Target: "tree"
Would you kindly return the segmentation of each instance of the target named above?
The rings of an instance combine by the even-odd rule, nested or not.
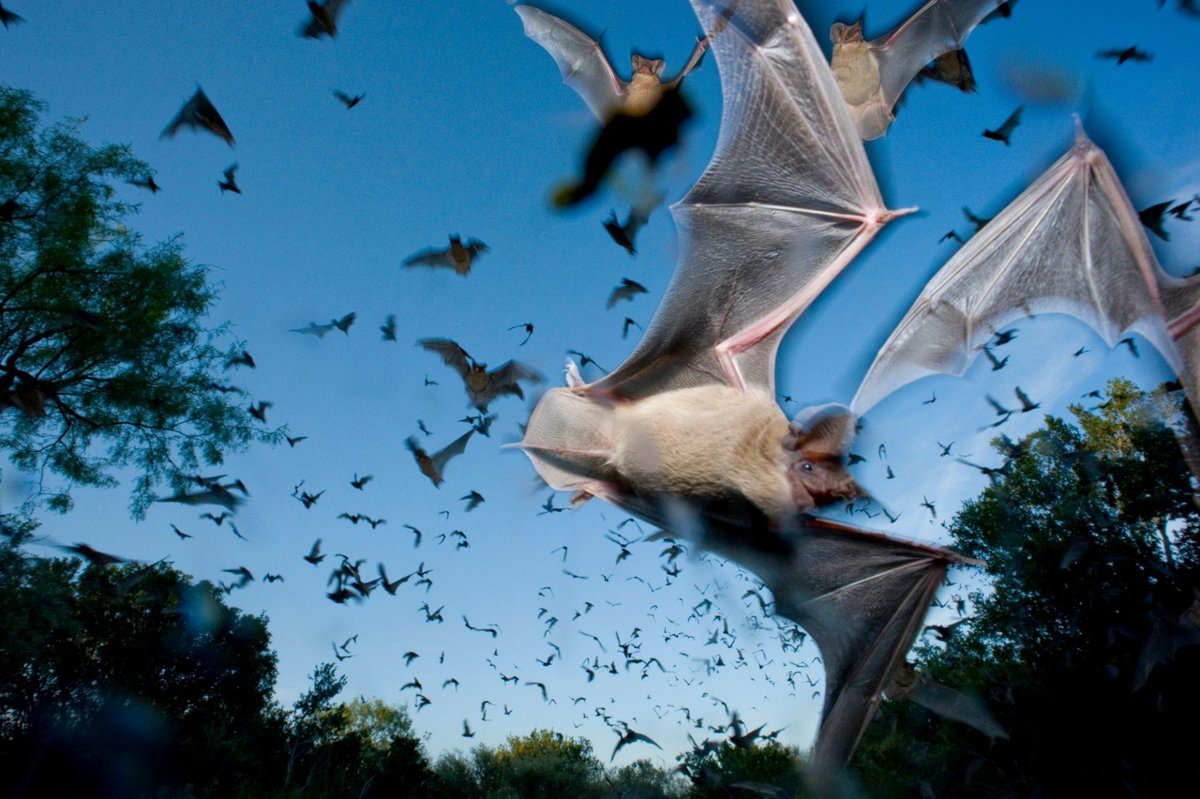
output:
[[[1008,733],[1008,740],[991,741],[973,730],[934,717],[916,706],[885,701],[881,721],[870,726],[854,764],[876,796],[916,797],[929,790],[936,796],[1172,796],[1180,784],[1196,784],[1200,770],[1192,752],[1194,738],[1176,732],[1193,725],[1200,708],[1200,687],[1194,678],[1200,665],[1200,512],[1193,500],[1197,487],[1173,433],[1185,409],[1168,386],[1147,395],[1120,379],[1107,386],[1108,401],[1096,409],[1070,408],[1076,424],[1048,416],[1044,427],[1018,442],[994,442],[1009,461],[998,480],[965,506],[949,526],[955,549],[984,561],[991,589],[973,596],[975,615],[945,647],[926,646],[918,654],[919,668],[942,682],[987,700]]]
[[[764,743],[754,742],[743,747],[726,740],[717,746],[694,749],[691,753],[680,756],[684,771],[693,782],[690,799],[723,799],[727,797],[756,796],[765,793],[787,799],[807,796],[804,780],[802,756],[796,748],[771,740]]]
[[[249,616],[225,605],[211,583],[195,582],[166,564],[83,567],[77,558],[42,559],[29,556],[19,548],[30,532],[7,527],[10,537],[0,542],[0,702],[0,759],[18,795],[137,796],[163,789],[175,795],[190,791],[213,795],[264,786],[282,772],[285,747],[283,715],[270,699],[277,669],[264,618]]]
[[[49,506],[60,511],[70,507],[69,485],[114,486],[113,467],[132,464],[141,472],[134,487],[132,510],[139,517],[153,498],[151,487],[169,477],[182,489],[180,474],[203,463],[220,463],[225,452],[278,436],[255,424],[239,401],[240,391],[219,381],[232,353],[216,346],[225,329],[205,327],[204,319],[216,296],[203,267],[188,262],[178,237],[147,248],[126,223],[138,207],[118,199],[113,183],[146,179],[152,172],[123,146],[93,147],[80,138],[78,121],[39,129],[39,114],[45,107],[26,92],[0,86],[0,445],[18,467],[38,474],[53,473],[67,480],[67,489],[50,493]]]

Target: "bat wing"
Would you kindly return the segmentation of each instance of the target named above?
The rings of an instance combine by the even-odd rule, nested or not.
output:
[[[564,20],[532,6],[519,5],[514,8],[522,20],[525,34],[540,45],[552,56],[559,68],[565,83],[580,95],[598,119],[605,121],[620,104],[627,90],[626,84],[616,75],[599,42]]]
[[[411,255],[402,262],[405,267],[418,266],[443,267],[453,268],[453,263],[447,258],[448,250],[438,250],[431,248],[427,248]]]
[[[737,3],[731,11],[706,0],[692,0],[718,63],[724,105],[718,143],[708,167],[691,191],[671,209],[681,236],[681,256],[666,294],[638,347],[623,365],[593,386],[629,398],[716,382],[773,394],[774,357],[780,340],[792,322],[896,213],[886,210],[854,124],[816,40],[789,0]]]
[[[909,83],[928,64],[946,52],[962,48],[968,35],[983,19],[1004,4],[1004,0],[928,0],[914,14],[892,32],[869,43],[872,52],[878,60],[882,93],[886,107],[890,110]]]
[[[468,442],[475,431],[471,429],[431,457],[437,472],[441,473],[450,459],[464,453]]]
[[[1015,319],[1037,313],[1067,313],[1086,321],[1112,347],[1128,331],[1136,331],[1153,343],[1179,375],[1195,408],[1198,396],[1195,375],[1200,362],[1200,332],[1194,328],[1200,319],[1200,279],[1180,280],[1167,275],[1159,268],[1137,215],[1105,154],[1079,130],[1072,148],[965,245],[931,280],[881,349],[859,389],[851,407],[861,415],[896,388],[932,373],[963,374],[982,345],[999,329]]]
[[[439,354],[445,363],[453,368],[465,379],[469,375],[471,358],[462,347],[455,342],[447,339],[422,339],[417,342],[426,350]]]
[[[539,384],[543,379],[540,373],[527,365],[511,359],[490,373],[488,387],[482,399],[486,403],[501,395],[511,394],[523,399],[524,395],[518,381],[525,380]]]

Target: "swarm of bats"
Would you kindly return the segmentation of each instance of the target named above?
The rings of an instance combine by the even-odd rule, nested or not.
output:
[[[949,566],[964,559],[947,550],[908,542],[812,515],[819,507],[863,495],[844,465],[857,417],[912,379],[939,372],[961,375],[993,333],[1024,314],[1064,311],[1085,319],[1113,346],[1129,330],[1140,332],[1164,354],[1196,407],[1200,282],[1172,279],[1159,270],[1139,220],[1104,153],[1080,129],[1066,154],[990,222],[935,275],[874,360],[850,406],[809,407],[789,421],[775,402],[775,350],[789,326],[890,220],[903,213],[885,207],[861,142],[886,132],[899,93],[933,60],[961,47],[972,27],[998,7],[995,0],[929,0],[906,22],[882,39],[864,40],[860,23],[833,26],[834,54],[830,65],[791,0],[692,1],[721,74],[724,107],[717,149],[704,174],[672,211],[684,241],[672,284],[633,354],[613,372],[589,384],[568,368],[566,388],[551,389],[537,404],[520,445],[549,486],[573,492],[575,504],[597,496],[752,569],[775,594],[776,612],[803,625],[819,646],[827,673],[821,725],[809,765],[818,783],[834,786],[884,692],[942,710],[959,704],[931,681],[904,669],[905,658]],[[615,79],[597,44],[550,15],[520,7],[526,32],[554,55],[566,78],[600,118],[620,108],[630,87]],[[983,707],[952,715],[993,736],[1004,735]],[[1004,142],[1019,119],[1019,112],[992,133]]]

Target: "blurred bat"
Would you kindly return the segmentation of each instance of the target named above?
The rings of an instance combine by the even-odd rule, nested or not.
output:
[[[524,380],[536,383],[541,382],[542,376],[530,367],[517,361],[511,360],[488,372],[486,365],[475,360],[453,340],[431,338],[418,340],[418,344],[428,351],[438,353],[445,363],[456,370],[464,382],[470,404],[483,413],[487,412],[488,404],[499,396],[514,395],[523,399],[524,395],[518,381]]]
[[[720,70],[725,105],[717,150],[701,178],[672,210],[683,237],[675,276],[641,342],[619,369],[591,384],[571,375],[568,387],[549,390],[535,407],[520,445],[549,486],[575,492],[575,502],[597,496],[755,571],[775,595],[777,613],[804,626],[821,650],[826,672],[825,703],[809,766],[818,782],[837,778],[916,636],[949,565],[966,560],[950,552],[809,515],[817,507],[863,495],[842,464],[855,429],[854,418],[909,381],[939,371],[960,375],[995,332],[1019,316],[1046,311],[1069,311],[1094,325],[1112,346],[1126,329],[1135,329],[1159,346],[1195,402],[1194,367],[1200,353],[1200,281],[1178,281],[1158,271],[1136,216],[1105,156],[1081,133],[1067,154],[956,254],[930,283],[879,353],[850,406],[806,408],[789,423],[774,400],[774,361],[779,342],[793,321],[897,212],[885,208],[851,115],[814,39],[790,0],[742,0],[734,10],[691,0],[706,29],[723,22],[722,36],[710,37]]]
[[[159,138],[172,138],[182,126],[194,130],[207,130],[222,139],[230,146],[234,146],[234,138],[230,130],[218,111],[201,88],[198,87],[195,93],[182,107],[176,116],[163,131]]]
[[[145,179],[131,179],[127,181],[129,184],[137,187],[146,189],[155,194],[162,189],[156,182],[152,174],[148,174]]]
[[[1008,147],[1010,143],[1009,138],[1013,130],[1019,125],[1024,106],[1018,106],[996,130],[986,129],[982,135],[986,138],[993,140],[1000,141]]]
[[[348,110],[353,108],[365,98],[365,94],[357,94],[353,96],[339,90],[334,90],[335,97],[343,103]]]
[[[635,243],[638,232],[648,222],[649,213],[635,206],[630,209],[624,224],[619,223],[615,211],[611,212],[610,217],[603,222],[603,226],[613,240],[631,255],[636,255]]]
[[[217,182],[222,194],[228,191],[234,193],[241,194],[241,190],[236,183],[235,174],[238,168],[238,163],[234,163],[223,171],[224,180]]]
[[[316,2],[312,0],[307,0],[307,5],[311,15],[311,19],[300,27],[298,35],[307,38],[319,38],[323,36],[336,37],[338,18],[348,0],[324,0],[324,2]]]
[[[607,301],[606,308],[611,309],[621,300],[632,300],[636,295],[647,293],[647,289],[639,283],[628,278],[622,278],[621,284],[614,288]]]
[[[7,9],[0,3],[0,23],[6,28],[15,23],[23,22],[24,18],[17,14]]]
[[[456,273],[464,277],[469,274],[474,261],[478,254],[488,250],[487,244],[470,238],[465,245],[459,235],[450,235],[449,240],[449,248],[442,249],[427,248],[411,255],[402,264],[407,267],[417,266],[446,267],[453,269]]]
[[[437,487],[444,481],[443,474],[446,465],[451,458],[464,452],[468,441],[475,431],[471,429],[450,444],[432,455],[428,454],[419,444],[416,438],[410,436],[406,441],[406,446],[412,453],[422,473]]]
[[[856,122],[860,136],[868,141],[884,134],[894,118],[892,109],[908,84],[934,61],[933,77],[959,86],[965,91],[974,90],[974,81],[965,54],[951,62],[947,59],[937,60],[950,51],[961,50],[967,37],[977,24],[1003,4],[1004,0],[927,0],[911,17],[887,35],[871,40],[864,40],[861,19],[850,25],[835,23],[829,32],[833,45],[831,68],[842,95]]]
[[[1097,58],[1115,60],[1119,66],[1130,60],[1141,62],[1147,62],[1152,60],[1152,55],[1145,51],[1141,50],[1134,45],[1124,49],[1118,48],[1103,50],[1096,53]]]

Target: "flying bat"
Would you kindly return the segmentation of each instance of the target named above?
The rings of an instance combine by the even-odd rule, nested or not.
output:
[[[235,176],[239,164],[235,162],[224,170],[223,175],[225,179],[217,182],[222,194],[228,191],[238,194],[242,193],[236,182]]]
[[[347,110],[354,108],[358,104],[365,98],[365,94],[357,94],[352,96],[340,90],[334,90],[335,97],[344,104]]]
[[[985,129],[982,135],[986,138],[999,141],[1009,147],[1009,138],[1013,130],[1019,125],[1024,106],[1018,106],[996,130]]]
[[[451,458],[464,452],[468,441],[475,431],[471,429],[450,444],[432,455],[422,448],[416,438],[410,436],[406,441],[406,446],[412,453],[422,473],[431,480],[436,488],[444,481],[443,475],[446,465]]]
[[[23,17],[7,9],[0,3],[0,24],[7,28],[12,24],[25,21]]]
[[[234,146],[234,138],[230,130],[218,111],[202,89],[198,87],[195,93],[182,107],[176,116],[164,129],[160,138],[173,138],[180,128],[184,127],[194,130],[206,130],[222,139],[230,146]]]
[[[464,277],[468,275],[475,260],[479,254],[488,250],[488,246],[479,240],[469,239],[465,244],[459,235],[450,235],[449,240],[449,248],[442,249],[427,248],[411,255],[404,260],[403,265],[407,267],[419,266],[440,267],[447,267]]]
[[[877,39],[864,39],[861,19],[849,25],[839,22],[833,25],[830,32],[833,48],[830,66],[840,91],[855,120],[860,136],[868,141],[884,134],[894,118],[892,109],[908,84],[932,62],[950,51],[961,50],[968,35],[986,17],[1004,4],[1004,0],[926,0],[915,13],[893,31]],[[953,81],[966,91],[973,89],[974,81],[969,75],[969,63],[964,60],[955,64],[957,71],[967,70],[968,75],[955,77]],[[944,61],[939,66],[944,74],[955,75]]]
[[[604,53],[600,41],[565,20],[529,5],[516,5],[515,10],[522,20],[525,34],[548,52],[559,68],[563,79],[588,105],[598,120],[607,122],[617,113],[635,116],[645,115],[657,105],[666,91],[677,89],[687,75],[698,67],[708,46],[705,37],[698,40],[688,61],[676,77],[668,81],[661,78],[666,63],[660,59],[650,59],[634,52],[631,57],[633,75],[628,82],[620,78]]]
[[[133,178],[126,182],[132,185],[149,190],[154,194],[158,193],[161,189],[152,174],[147,174],[146,178],[142,179]]]
[[[648,222],[649,212],[635,206],[630,209],[624,223],[619,223],[615,211],[611,212],[610,217],[603,222],[603,226],[613,241],[626,250],[631,256],[636,254],[636,237],[641,228]]]
[[[317,39],[323,36],[336,37],[338,18],[348,0],[324,0],[324,2],[315,2],[315,0],[307,0],[307,5],[311,15],[311,19],[300,27],[298,36]]]
[[[531,367],[511,359],[493,370],[488,371],[486,364],[478,362],[453,340],[429,338],[417,341],[424,349],[439,354],[445,363],[455,369],[463,379],[470,404],[483,413],[487,412],[489,403],[500,396],[511,395],[524,399],[524,394],[518,381],[541,382],[542,376]]]
[[[856,418],[900,386],[934,371],[961,374],[993,334],[1019,316],[1046,311],[1068,311],[1092,323],[1111,344],[1131,328],[1158,345],[1195,401],[1194,365],[1200,353],[1200,282],[1171,279],[1159,270],[1128,200],[1104,154],[1081,133],[1067,154],[956,254],[932,281],[879,353],[850,406],[808,407],[789,422],[774,400],[774,360],[779,341],[794,320],[897,212],[885,208],[860,140],[858,125],[811,33],[789,0],[742,0],[731,13],[704,0],[691,1],[707,31],[724,20],[724,30],[709,37],[720,71],[724,105],[717,150],[702,176],[672,211],[683,238],[672,284],[637,348],[618,369],[590,385],[575,377],[542,397],[530,419],[521,445],[542,478],[555,489],[574,491],[577,502],[596,496],[747,567],[773,590],[779,614],[804,626],[821,650],[827,678],[821,724],[809,763],[816,779],[833,779],[849,759],[880,698],[910,649],[949,566],[966,560],[953,553],[810,515],[819,507],[863,494],[843,465]]]
[[[1130,60],[1141,62],[1147,62],[1152,60],[1152,55],[1149,53],[1140,49],[1136,46],[1131,46],[1127,48],[1114,48],[1096,52],[1097,58],[1115,60],[1119,66]]]
[[[607,301],[606,308],[611,309],[621,300],[633,300],[636,295],[647,293],[647,289],[639,283],[628,278],[622,278],[621,284],[613,289]]]

